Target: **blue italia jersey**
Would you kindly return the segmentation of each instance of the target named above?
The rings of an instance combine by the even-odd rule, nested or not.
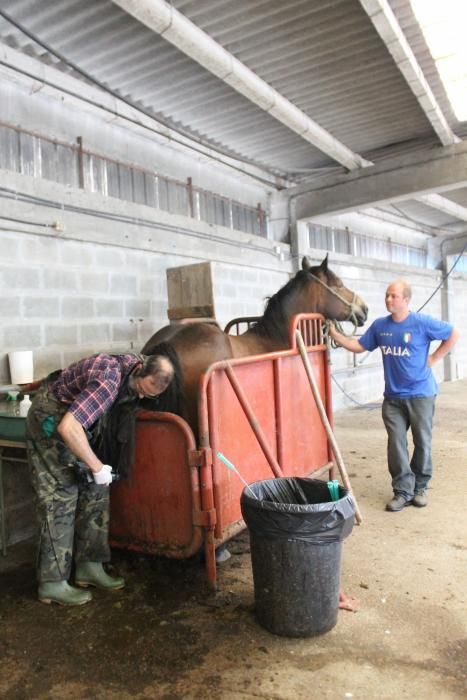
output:
[[[388,398],[406,398],[435,396],[438,392],[438,387],[431,369],[427,365],[427,359],[429,354],[431,341],[448,339],[453,331],[453,326],[446,322],[435,319],[427,315],[411,312],[405,320],[400,322],[395,322],[390,315],[375,320],[359,340],[360,344],[367,350],[371,351],[379,347],[382,353],[385,381],[385,388],[384,395]]]

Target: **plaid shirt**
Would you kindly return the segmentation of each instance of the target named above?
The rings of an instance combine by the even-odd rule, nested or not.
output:
[[[69,411],[84,428],[89,428],[116,400],[122,379],[138,364],[139,358],[132,354],[125,354],[116,356],[100,353],[74,363],[62,371],[60,377],[51,385],[51,391],[58,400],[69,405]]]

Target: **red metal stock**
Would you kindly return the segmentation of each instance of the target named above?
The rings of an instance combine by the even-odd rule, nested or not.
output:
[[[307,345],[307,352],[328,417],[332,422],[331,391],[327,351],[322,332],[322,317],[315,314],[295,317],[291,326],[291,350],[218,362],[210,366],[200,379],[198,399],[198,447],[188,424],[176,415],[162,413],[142,413],[138,416],[135,466],[132,480],[111,486],[111,543],[117,546],[174,557],[188,557],[204,545],[208,582],[214,588],[216,583],[215,549],[244,527],[240,507],[240,499],[244,486],[243,481],[216,456],[219,451],[233,463],[247,483],[279,476],[305,476],[329,469],[332,461],[331,449],[315,403],[311,394],[301,358],[295,345],[295,328],[300,329]]]

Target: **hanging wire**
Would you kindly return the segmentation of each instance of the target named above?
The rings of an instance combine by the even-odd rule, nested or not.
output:
[[[429,302],[439,290],[444,283],[448,278],[453,271],[463,254],[467,247],[467,243],[466,243],[454,262],[449,271],[442,278],[438,286],[431,295],[425,302],[416,312],[420,312]]]
[[[381,407],[382,402],[378,402],[362,403],[358,401],[345,391],[345,390],[339,383],[336,379],[334,374],[331,374],[331,378],[345,396],[359,407],[369,410],[373,410]]]

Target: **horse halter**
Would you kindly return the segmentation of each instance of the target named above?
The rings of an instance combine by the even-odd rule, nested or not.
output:
[[[328,292],[334,296],[347,306],[349,307],[349,313],[348,317],[344,319],[344,322],[349,321],[353,322],[354,328],[351,334],[352,336],[358,327],[358,323],[355,312],[356,306],[355,301],[357,296],[354,291],[351,303],[343,297],[333,288],[324,282],[318,277],[312,273],[308,271],[308,274],[316,281],[325,288]],[[334,323],[337,324],[336,320]]]

